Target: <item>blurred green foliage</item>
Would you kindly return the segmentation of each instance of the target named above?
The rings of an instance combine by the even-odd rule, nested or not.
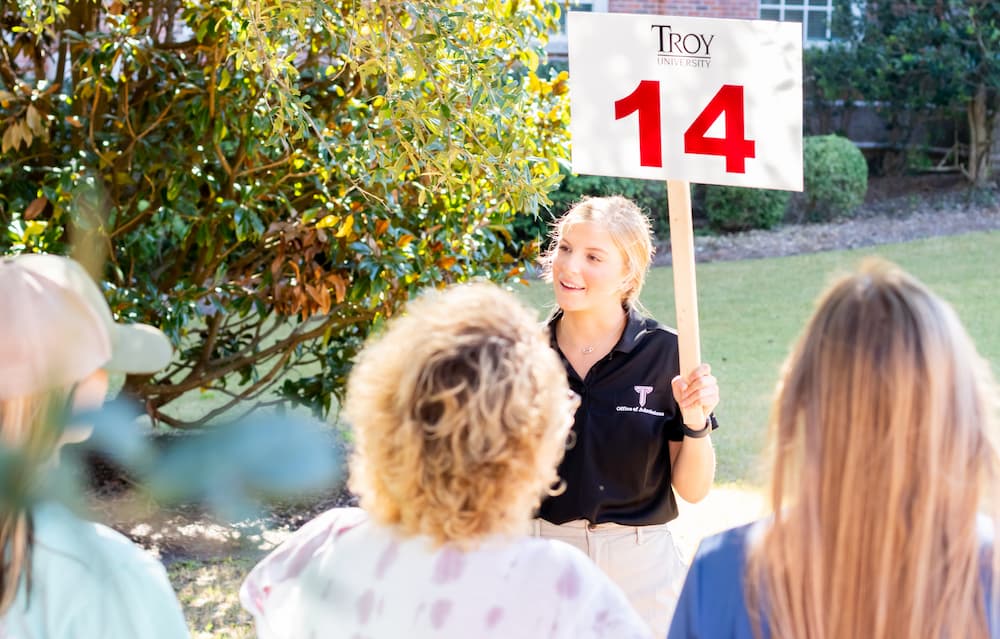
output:
[[[179,350],[170,369],[152,378],[129,377],[125,389],[155,418],[175,426],[195,425],[232,409],[292,401],[325,414],[335,403],[354,355],[368,334],[415,290],[484,275],[500,280],[520,278],[532,247],[517,244],[509,231],[516,216],[537,213],[560,178],[558,160],[566,157],[567,87],[565,72],[537,72],[545,38],[559,19],[559,3],[545,0],[348,0],[312,3],[292,0],[152,0],[144,3],[21,0],[0,2],[0,252],[44,251],[66,253],[71,244],[103,247],[109,264],[97,274],[118,317],[162,326]],[[169,402],[194,389],[215,390],[227,397],[226,404],[189,421],[170,415]]]
[[[161,506],[201,504],[231,522],[255,517],[272,501],[294,499],[329,493],[342,488],[345,448],[337,433],[321,423],[298,416],[262,412],[249,419],[223,423],[207,431],[165,438],[158,443],[143,435],[135,423],[141,412],[136,404],[119,400],[92,411],[74,415],[58,410],[50,411],[50,418],[34,426],[51,434],[40,439],[54,443],[70,430],[69,445],[0,447],[0,511],[24,510],[42,501],[57,501],[82,508],[81,488],[87,484],[87,458],[94,455],[111,462],[147,496]]]

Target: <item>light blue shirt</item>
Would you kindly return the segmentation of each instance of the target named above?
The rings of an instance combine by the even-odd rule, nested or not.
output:
[[[0,637],[7,639],[184,639],[189,635],[182,611],[162,565],[122,535],[102,525],[80,519],[60,504],[43,504],[33,509],[34,543],[31,558],[31,591],[26,592],[26,580],[22,579],[15,601],[0,620]]]

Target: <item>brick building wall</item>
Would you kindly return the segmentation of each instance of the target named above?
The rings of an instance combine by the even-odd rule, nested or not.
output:
[[[759,15],[759,0],[608,0],[608,11],[615,13],[635,13],[708,17],[746,19],[757,19]]]

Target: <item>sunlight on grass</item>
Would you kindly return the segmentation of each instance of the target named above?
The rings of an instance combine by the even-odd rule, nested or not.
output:
[[[239,605],[238,591],[244,577],[257,560],[248,558],[223,558],[218,560],[206,561],[187,560],[175,562],[168,566],[168,574],[182,606],[193,639],[247,639],[255,636],[252,619]]]
[[[683,556],[690,562],[700,541],[705,537],[755,520],[766,514],[767,503],[763,491],[743,484],[716,484],[703,500],[695,505],[678,498],[679,516],[668,525]]]

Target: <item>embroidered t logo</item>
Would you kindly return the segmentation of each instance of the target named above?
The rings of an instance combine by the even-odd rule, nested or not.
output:
[[[634,390],[639,394],[639,407],[645,407],[646,402],[646,398],[649,393],[653,391],[653,386],[640,386],[636,385],[638,386],[634,386]]]

